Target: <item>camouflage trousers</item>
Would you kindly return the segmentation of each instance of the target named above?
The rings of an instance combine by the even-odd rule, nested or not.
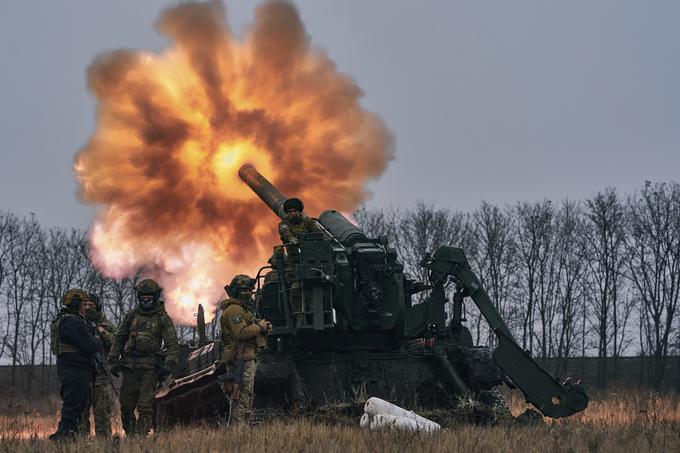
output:
[[[244,363],[242,381],[239,391],[238,401],[232,402],[232,396],[234,387],[232,382],[222,382],[222,388],[230,404],[229,425],[248,425],[251,416],[254,397],[254,386],[257,364],[257,360],[246,360]],[[234,373],[234,364],[227,364],[227,373]]]
[[[121,421],[126,435],[131,435],[138,434],[143,436],[147,435],[153,424],[153,404],[159,380],[158,372],[154,369],[127,368],[123,366],[122,373],[122,383],[120,391],[120,399]],[[137,416],[135,416],[135,408],[137,412]]]
[[[291,311],[294,316],[300,316],[302,309],[302,289],[299,281],[295,280],[295,263],[287,262],[284,274],[289,291],[289,299]]]
[[[105,375],[99,373],[96,377],[92,386],[82,417],[81,427],[86,434],[90,434],[90,409],[92,409],[94,417],[95,436],[107,439],[112,436],[111,425],[111,421],[113,413],[114,403],[113,391],[110,383]]]

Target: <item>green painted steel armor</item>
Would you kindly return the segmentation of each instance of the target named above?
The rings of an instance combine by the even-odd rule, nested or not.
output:
[[[326,210],[317,220],[305,217],[293,220],[285,211],[286,198],[249,164],[239,170],[240,177],[280,219],[279,230],[284,246],[276,246],[268,265],[259,270],[256,297],[257,316],[270,320],[274,328],[268,339],[268,348],[259,355],[255,388],[258,400],[284,408],[293,406],[314,407],[333,401],[352,403],[358,393],[395,401],[409,408],[424,407],[451,409],[464,395],[511,415],[496,390],[504,382],[512,383],[524,393],[525,398],[546,416],[557,418],[569,416],[585,409],[589,398],[580,383],[573,381],[560,382],[548,373],[520,347],[471,267],[462,249],[443,245],[423,257],[420,265],[427,277],[425,282],[410,278],[386,237],[370,238],[338,211]],[[157,399],[159,413],[167,425],[187,418],[176,410],[180,406],[196,417],[208,417],[225,409],[213,389],[224,371],[218,360],[221,342],[215,341],[192,351],[188,361],[180,365],[177,383],[159,392]],[[496,336],[495,347],[474,345],[463,316],[466,300],[475,304]]]

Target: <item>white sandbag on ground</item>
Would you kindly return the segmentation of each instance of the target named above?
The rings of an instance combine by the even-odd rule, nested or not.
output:
[[[419,424],[423,426],[430,424],[434,424],[438,427],[435,429],[440,429],[440,426],[434,422],[419,415],[413,412],[402,408],[396,405],[376,397],[371,397],[366,402],[364,408],[365,413],[372,417],[372,418],[379,414],[386,414],[414,420]]]
[[[430,421],[426,423],[409,418],[402,417],[389,414],[377,414],[371,418],[370,429],[374,430],[387,428],[392,429],[415,431],[419,430],[428,432],[438,430],[440,429],[440,425],[434,422]]]
[[[373,397],[367,400],[364,407],[365,412],[361,418],[360,422],[360,426],[364,428],[370,427],[370,429],[390,428],[406,430],[415,430],[432,431],[441,429],[440,425],[413,412],[402,408],[379,398]]]
[[[371,418],[368,414],[364,413],[361,418],[360,421],[360,427],[363,428],[369,428],[371,423]]]

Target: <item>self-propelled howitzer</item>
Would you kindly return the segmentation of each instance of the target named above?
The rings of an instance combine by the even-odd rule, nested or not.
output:
[[[408,407],[454,408],[457,396],[469,395],[483,402],[507,408],[495,388],[504,382],[519,388],[533,405],[546,416],[556,418],[569,416],[585,409],[589,400],[581,385],[570,381],[561,384],[520,347],[472,270],[462,249],[443,245],[420,262],[428,272],[428,283],[411,279],[385,237],[371,238],[336,210],[326,210],[318,218],[319,230],[302,236],[296,244],[276,245],[269,265],[262,268],[257,276],[256,306],[260,316],[271,321],[274,327],[267,350],[262,354],[256,378],[256,405],[301,405],[315,407],[331,402],[351,401],[360,393],[396,401]],[[159,393],[159,414],[168,422],[190,420],[176,410],[188,403],[197,407],[193,414],[208,416],[226,410],[226,404],[216,404],[217,393],[213,384],[221,372],[217,361],[221,344],[216,340],[192,352],[174,387]],[[249,164],[239,170],[240,178],[282,219],[286,197]],[[463,319],[463,303],[468,298],[472,300],[497,336],[497,347],[475,346]],[[447,296],[447,290],[453,289],[452,301]],[[451,316],[446,315],[449,303]]]

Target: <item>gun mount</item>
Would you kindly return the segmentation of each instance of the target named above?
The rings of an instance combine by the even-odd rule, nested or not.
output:
[[[488,404],[508,410],[495,388],[505,382],[514,384],[534,406],[546,416],[556,418],[569,416],[587,408],[588,397],[581,385],[569,380],[561,383],[547,372],[519,345],[472,270],[462,249],[444,245],[422,259],[421,266],[428,270],[429,282],[420,282],[410,278],[386,238],[371,238],[336,210],[326,210],[317,219],[321,232],[306,233],[296,244],[276,245],[270,263],[258,271],[256,301],[258,315],[271,321],[274,327],[267,349],[261,357],[256,380],[256,405],[302,405],[315,407],[329,401],[349,401],[360,390],[372,396],[399,401],[402,405],[452,408],[460,394],[469,394]],[[157,400],[160,418],[165,425],[185,420],[185,415],[177,413],[178,400],[196,405],[195,413],[205,416],[206,408],[218,415],[226,409],[226,401],[217,402],[216,381],[220,374],[219,353],[221,345],[217,339],[193,351],[171,386],[161,391]],[[285,196],[251,166],[245,164],[239,171],[240,177],[280,219],[284,219]],[[462,316],[464,301],[468,298],[473,301],[497,337],[497,347],[476,346]],[[295,313],[290,302],[292,283],[299,287],[301,311]],[[446,293],[452,289],[453,296],[450,302]]]

